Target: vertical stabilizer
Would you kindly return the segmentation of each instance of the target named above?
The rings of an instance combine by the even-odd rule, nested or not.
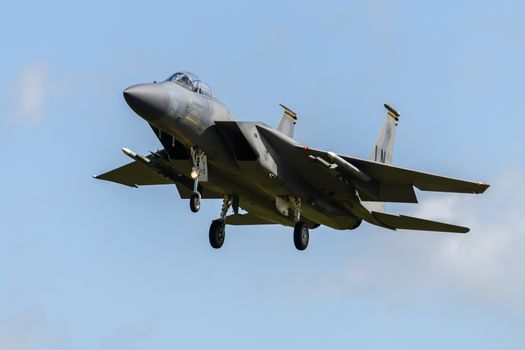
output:
[[[398,124],[400,114],[393,108],[387,104],[384,105],[387,110],[387,114],[384,120],[383,126],[378,136],[377,140],[373,146],[369,159],[378,162],[388,164],[392,164],[392,157],[394,142],[395,142],[396,128]]]
[[[279,105],[283,108],[283,112],[281,120],[277,128],[278,131],[291,138],[293,138],[294,128],[295,125],[297,120],[297,114],[287,107],[281,104]]]
[[[373,145],[369,159],[378,162],[388,164],[392,164],[392,157],[397,125],[398,125],[400,113],[386,103],[384,107],[388,110],[382,128],[374,145]],[[385,212],[386,207],[386,203],[382,202],[364,202],[363,204],[368,210],[378,212],[380,213]]]

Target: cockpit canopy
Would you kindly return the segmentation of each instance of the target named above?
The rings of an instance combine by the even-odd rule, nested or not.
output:
[[[189,90],[209,97],[213,97],[211,90],[205,82],[195,75],[191,73],[187,72],[178,72],[169,77],[166,81],[171,81]]]

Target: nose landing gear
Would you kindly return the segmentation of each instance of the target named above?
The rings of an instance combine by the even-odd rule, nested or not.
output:
[[[191,156],[193,164],[192,170],[190,176],[194,181],[193,192],[190,197],[190,208],[192,212],[196,213],[200,210],[201,204],[201,195],[198,190],[199,180],[203,181],[207,181],[207,159],[205,153],[201,150],[196,147],[191,147]]]
[[[197,213],[200,209],[201,205],[201,196],[199,192],[197,191],[195,191],[191,194],[190,199],[190,208],[193,213]]]

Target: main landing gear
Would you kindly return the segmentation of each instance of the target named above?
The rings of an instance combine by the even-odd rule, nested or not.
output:
[[[213,248],[217,249],[221,248],[224,242],[225,238],[225,225],[224,221],[220,220],[213,220],[210,226],[209,233],[209,240],[210,244]]]
[[[294,220],[295,222],[293,238],[296,249],[301,251],[306,249],[308,245],[309,241],[309,229],[306,223],[301,221],[301,199],[291,196],[290,195],[289,199],[294,211]]]
[[[233,209],[236,213],[236,206],[234,196],[230,195],[225,195],[223,198],[223,202],[219,219],[212,221],[209,231],[209,241],[211,246],[216,249],[222,248],[225,238],[226,215],[230,207],[233,203]],[[293,238],[296,249],[301,251],[307,248],[309,241],[309,226],[301,220],[301,199],[294,197],[289,197],[294,213],[294,220],[295,222]]]
[[[211,246],[216,249],[221,248],[224,242],[225,238],[225,225],[226,227],[225,221],[227,212],[232,203],[232,195],[224,195],[223,202],[221,210],[220,219],[215,220],[211,222],[209,233],[209,241]]]
[[[309,239],[309,229],[307,225],[303,222],[297,222],[294,227],[294,244],[296,248],[297,249],[301,251],[306,249],[308,245]]]

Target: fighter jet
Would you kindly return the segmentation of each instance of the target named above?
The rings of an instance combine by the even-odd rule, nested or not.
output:
[[[466,181],[392,166],[393,149],[400,113],[385,103],[386,113],[382,128],[367,160],[309,147],[296,141],[293,136],[298,117],[295,112],[281,104],[284,112],[276,129],[262,122],[237,121],[228,109],[212,92],[205,82],[189,72],[178,72],[161,82],[133,85],[123,91],[124,98],[131,109],[148,123],[164,148],[144,156],[123,147],[122,151],[134,161],[95,177],[133,187],[149,185],[175,184],[181,199],[189,199],[190,209],[195,213],[199,211],[202,199],[223,199],[218,219],[212,220],[209,231],[209,240],[212,248],[220,248],[224,243],[226,225],[255,225],[278,224],[293,227],[293,242],[300,252],[308,247],[309,231],[322,225],[341,230],[354,230],[364,221],[391,230],[401,229],[467,233],[469,228],[402,215],[389,214],[385,210],[386,202],[417,203],[415,188],[424,191],[467,193],[482,193],[490,186],[484,183]]]

